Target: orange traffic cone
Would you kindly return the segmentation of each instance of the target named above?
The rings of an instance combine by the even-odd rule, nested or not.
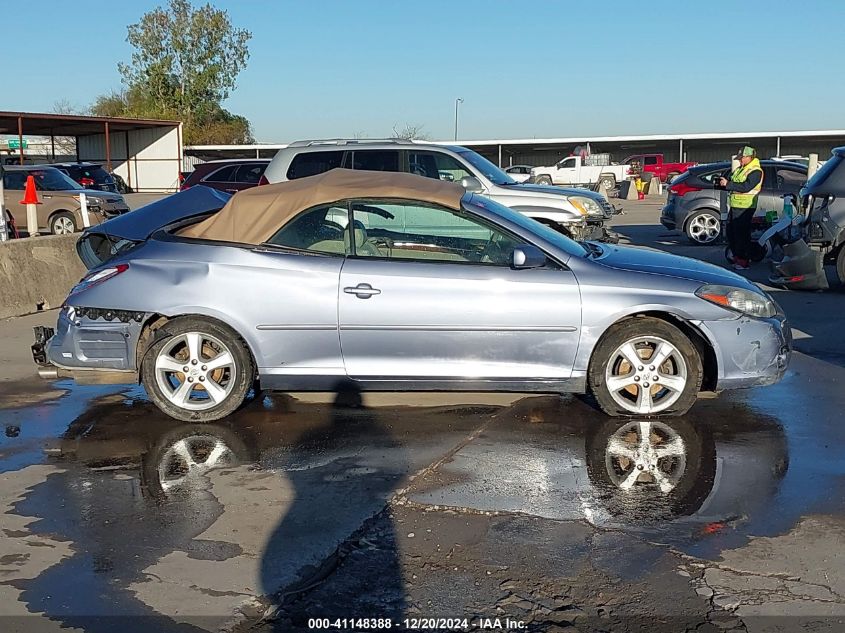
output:
[[[26,181],[24,197],[20,202],[20,204],[28,205],[29,204],[42,204],[38,199],[34,178],[32,175],[28,175]]]
[[[26,183],[24,197],[19,203],[26,205],[27,213],[27,230],[30,237],[38,236],[38,220],[37,216],[36,205],[41,204],[38,198],[35,185],[34,176],[28,175]]]

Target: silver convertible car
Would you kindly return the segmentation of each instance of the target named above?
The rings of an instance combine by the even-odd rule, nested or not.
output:
[[[71,377],[81,382],[142,383],[155,405],[179,420],[212,421],[235,411],[252,389],[329,391],[351,381],[362,390],[495,390],[525,392],[591,392],[601,409],[611,415],[684,414],[701,392],[770,384],[781,379],[790,358],[791,340],[784,314],[770,296],[744,278],[719,267],[649,249],[578,242],[456,184],[403,174],[336,169],[320,175],[243,191],[231,197],[199,186],[89,230],[78,243],[79,254],[92,270],[68,295],[54,331],[42,331],[33,351],[44,378]]]

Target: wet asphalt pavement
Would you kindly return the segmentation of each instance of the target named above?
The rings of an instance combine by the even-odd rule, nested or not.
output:
[[[686,417],[651,420],[610,420],[582,397],[514,396],[512,404],[492,404],[487,396],[460,396],[464,404],[422,405],[410,395],[405,405],[362,406],[355,394],[339,394],[332,404],[261,393],[223,424],[178,424],[158,411],[138,388],[55,385],[65,393],[57,399],[0,409],[0,531],[0,631],[309,631],[309,618],[391,618],[393,630],[433,630],[424,617],[454,618],[452,630],[504,630],[506,617],[532,631],[840,631],[845,629],[845,482],[844,369],[834,341],[829,355],[795,354],[785,379],[777,385],[700,400]],[[345,630],[366,630],[362,623],[342,623]]]

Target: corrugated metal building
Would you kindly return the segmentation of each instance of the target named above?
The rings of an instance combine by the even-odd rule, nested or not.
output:
[[[57,149],[56,139],[75,138],[75,158],[77,162],[84,161],[102,164],[106,169],[120,175],[133,190],[139,192],[168,192],[178,190],[182,165],[181,122],[175,121],[15,112],[0,112],[0,135],[12,135],[18,139],[17,148],[11,156],[21,163],[44,162],[57,162],[66,158],[67,150],[63,144]],[[44,137],[50,139],[49,145],[39,142],[40,153],[32,156],[24,149],[24,136]]]
[[[845,130],[824,130],[817,131],[744,132],[615,136],[485,140],[437,141],[438,144],[458,144],[475,150],[501,166],[524,164],[533,166],[550,165],[569,155],[579,146],[587,146],[592,153],[609,153],[614,161],[619,162],[631,154],[650,153],[662,153],[667,161],[693,161],[702,163],[728,159],[742,145],[747,144],[756,147],[761,157],[796,155],[806,156],[811,153],[818,153],[821,160],[825,160],[833,147],[845,145]],[[252,145],[221,145],[189,146],[185,148],[186,161],[193,163],[222,158],[269,158],[288,144],[256,144]]]

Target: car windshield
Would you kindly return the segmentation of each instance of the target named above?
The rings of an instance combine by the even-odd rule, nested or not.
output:
[[[517,184],[512,177],[488,160],[472,150],[462,150],[457,153],[479,171],[486,178],[497,185],[513,185]]]
[[[591,251],[572,239],[545,225],[490,199],[479,195],[473,195],[466,204],[470,210],[474,207],[493,212],[516,225],[529,231],[571,255],[579,257],[586,257]]]
[[[28,174],[34,177],[37,188],[44,191],[62,191],[83,189],[82,187],[66,175],[57,169],[52,169],[34,170],[29,170]]]

